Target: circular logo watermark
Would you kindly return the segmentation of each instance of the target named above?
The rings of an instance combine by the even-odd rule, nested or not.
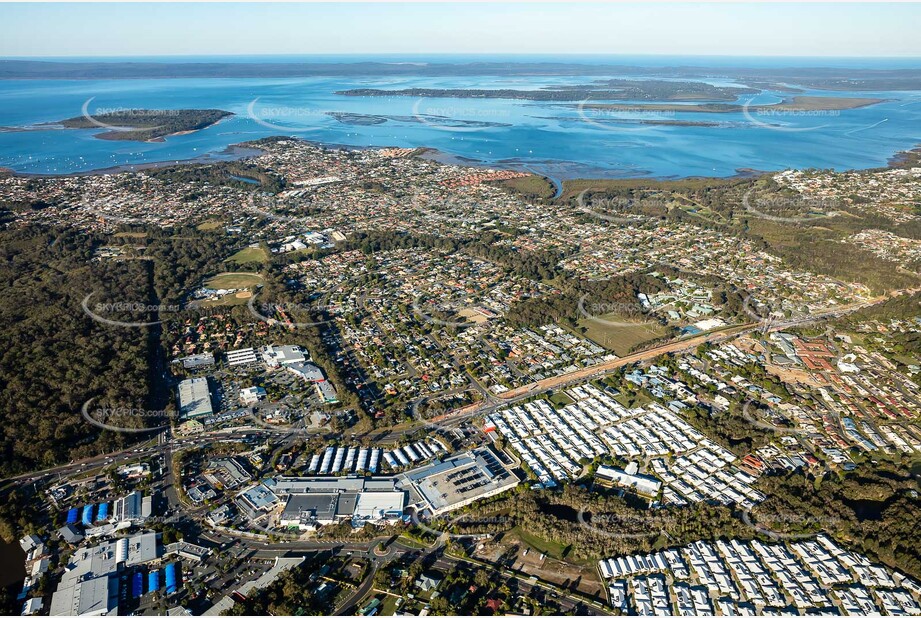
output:
[[[415,399],[410,407],[409,416],[415,422],[421,423],[426,429],[441,434],[450,440],[452,433],[451,426],[485,414],[491,409],[502,405],[487,391],[481,392],[474,387],[461,392],[460,394],[472,392],[485,398],[481,400],[473,402],[456,410],[445,412],[432,417],[427,417],[422,413],[421,407],[432,398],[424,395]]]
[[[103,210],[90,201],[85,195],[80,201],[79,206],[82,209],[98,217],[104,221],[119,224],[145,224],[146,222],[140,218],[136,217],[127,217],[119,215],[114,215]],[[133,259],[153,259],[148,257],[139,257]]]
[[[443,435],[450,438],[450,429],[446,426],[447,420],[452,423],[461,422],[467,419],[472,418],[483,413],[479,408],[479,403],[469,404],[475,407],[473,410],[459,414],[452,412],[447,412],[431,417],[427,417],[422,413],[422,408],[431,398],[427,395],[422,395],[421,397],[417,397],[409,408],[409,417],[414,421],[420,423],[427,429]]]
[[[305,328],[322,325],[332,322],[333,318],[309,321],[296,321],[290,318],[291,314],[306,313],[310,314],[323,313],[335,308],[329,305],[318,304],[314,305],[287,302],[279,303],[266,303],[256,304],[257,293],[252,295],[247,304],[247,308],[254,317],[269,324],[280,324],[292,328]],[[270,317],[264,313],[269,313],[278,317]]]
[[[743,299],[742,310],[757,326],[757,330],[764,335],[774,329],[783,313],[778,310],[768,301],[757,300],[753,295],[749,294]]]
[[[276,424],[267,422],[258,417],[257,410],[251,410],[247,420],[267,433],[271,433],[280,439],[301,436],[311,436],[310,432],[302,420],[300,425],[288,423],[286,424]]]
[[[675,121],[676,113],[671,110],[660,110],[652,109],[648,106],[633,106],[604,103],[597,100],[583,99],[577,105],[577,113],[580,120],[607,131],[612,131],[620,133],[632,133],[645,132],[651,130],[655,124],[670,123]]]
[[[503,118],[507,119],[511,116],[507,110],[500,108],[486,108],[473,106],[463,107],[427,104],[425,98],[420,98],[414,102],[411,114],[416,121],[432,129],[456,133],[476,132],[507,125],[506,123],[498,122],[494,118]]]
[[[753,196],[756,187],[752,187],[742,196],[742,204],[746,211],[760,218],[778,222],[795,224],[825,219],[835,215],[835,211],[829,209],[840,206],[838,201],[829,199],[814,199],[802,197],[774,197],[768,198]],[[786,214],[798,212],[804,212],[807,214]]]
[[[161,124],[149,126],[145,125],[133,126],[114,125],[99,119],[98,117],[111,117],[126,120],[142,120],[152,118],[160,118],[164,116],[179,116],[179,110],[150,110],[133,108],[117,107],[104,108],[96,107],[95,116],[90,112],[89,105],[96,97],[89,97],[81,107],[81,116],[95,126],[114,132],[124,132],[141,130],[146,131],[153,131],[165,126]]]
[[[261,97],[257,97],[247,104],[246,111],[247,117],[263,127],[284,133],[306,133],[321,130],[323,126],[315,126],[316,122],[330,117],[328,111],[305,107],[280,105],[262,106],[256,107]],[[289,124],[275,124],[279,121],[284,121]],[[312,122],[308,126],[305,121]]]
[[[620,212],[636,206],[636,201],[629,199],[608,197],[604,196],[600,197],[593,194],[586,200],[586,196],[590,189],[585,189],[579,193],[576,199],[579,211],[600,220],[617,224],[634,224],[643,221],[643,215],[615,215],[610,212]]]
[[[269,513],[254,518],[249,512],[241,511],[249,535],[255,535],[263,537],[263,542],[269,543],[274,541],[278,542],[287,543],[297,542],[306,540],[311,537],[311,533],[308,531],[291,532],[292,526],[285,528],[278,526],[272,526],[273,515]],[[246,536],[247,532],[240,536]]]
[[[169,427],[172,420],[176,419],[176,414],[167,410],[152,410],[122,407],[89,409],[96,397],[85,402],[81,408],[81,414],[86,421],[99,428],[118,433],[146,433],[163,429]],[[150,419],[163,422],[157,425],[140,427],[127,427],[117,422],[128,418],[137,419],[142,419],[146,422]]]
[[[163,320],[140,322],[132,322],[116,320],[105,317],[101,314],[113,312],[138,313],[149,313],[177,312],[181,311],[181,305],[148,304],[135,301],[122,301],[90,304],[90,299],[97,292],[93,291],[86,295],[81,302],[81,306],[85,314],[95,321],[110,326],[137,328],[148,327],[161,324]]]
[[[743,403],[741,409],[741,417],[751,425],[780,434],[786,434],[788,435],[800,433],[795,427],[784,426],[769,422],[765,420],[765,413],[769,413],[774,414],[770,408],[753,399],[746,399]]]
[[[267,208],[275,209],[284,204],[279,199],[272,195],[259,194],[254,192],[249,194],[248,199],[249,204],[246,211],[260,216],[271,221],[284,224],[291,224],[299,226],[306,226],[308,230],[316,222],[308,217],[284,214],[280,214],[271,210],[267,210]],[[323,204],[322,209],[334,208],[333,204]]]
[[[763,121],[758,118],[810,118],[835,117],[840,116],[840,110],[818,110],[798,109],[790,107],[779,107],[768,105],[760,105],[752,106],[754,96],[744,102],[741,109],[743,115],[747,121],[760,128],[776,131],[797,133],[817,130],[828,127],[827,124],[805,127],[794,127]],[[751,114],[754,108],[755,115]]]
[[[753,399],[747,399],[742,403],[741,415],[747,422],[757,427],[771,431],[777,434],[806,437],[818,431],[817,427],[809,427],[810,423],[802,426],[796,419],[792,420],[774,409]],[[840,425],[842,421],[841,415],[832,410],[825,410],[821,414],[824,418],[819,421],[824,424]],[[775,418],[777,422],[768,422],[770,418]]]
[[[464,540],[484,538],[493,536],[496,532],[472,532],[466,533],[452,532],[451,530],[461,525],[468,526],[488,526],[494,529],[503,526],[507,529],[516,525],[515,519],[507,516],[477,517],[466,514],[462,514],[451,517],[447,513],[431,518],[428,522],[424,522],[417,511],[413,510],[409,518],[413,524],[436,538],[436,548],[448,539]]]
[[[638,511],[634,513],[602,513],[594,514],[587,512],[583,506],[577,513],[577,521],[579,526],[595,534],[609,538],[620,539],[642,539],[659,536],[665,532],[669,523],[675,523],[674,519],[669,515],[663,512],[645,511]]]
[[[336,537],[323,537],[323,529],[329,527],[335,527],[335,524],[322,525],[316,522],[304,530],[299,529],[300,524],[296,525],[288,524],[283,527],[280,517],[280,513],[273,509],[267,512],[258,513],[239,510],[246,527],[246,531],[220,526],[212,526],[223,534],[248,539],[258,540],[265,544],[288,544],[299,543],[326,544],[335,545],[338,540]],[[388,547],[386,551],[380,550],[389,539],[390,535],[367,542],[369,557],[379,560],[385,560],[394,553],[393,547]],[[309,519],[304,519],[303,524],[309,523]]]
[[[642,325],[651,334],[653,330],[649,322],[650,313],[638,302],[618,302],[598,300],[588,300],[589,294],[585,293],[580,296],[577,303],[577,310],[585,319],[615,328],[635,328]]]
[[[743,509],[740,516],[741,521],[751,529],[774,540],[801,540],[811,538],[828,531],[840,525],[842,520],[837,518],[808,515],[793,512],[782,514],[754,514],[751,509]],[[806,528],[810,531],[784,531],[792,528],[800,530]]]

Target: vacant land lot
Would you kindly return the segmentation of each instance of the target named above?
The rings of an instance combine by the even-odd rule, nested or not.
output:
[[[496,562],[501,556],[514,549],[514,555],[509,566],[514,570],[536,576],[544,581],[568,588],[590,596],[596,596],[603,593],[594,564],[582,564],[559,559],[554,556],[564,549],[561,545],[543,540],[517,527],[502,536],[498,543],[490,544],[475,552],[474,557]]]
[[[586,329],[585,334],[589,339],[620,356],[626,355],[637,346],[645,342],[664,336],[667,330],[656,322],[632,322],[617,314],[612,313],[600,316],[596,319],[585,319],[579,322],[579,326]]]
[[[563,559],[569,548],[559,543],[553,541],[549,541],[534,535],[524,530],[520,527],[516,526],[506,535],[506,540],[516,537],[528,546],[537,551],[551,557],[558,559]]]
[[[213,231],[218,229],[224,224],[218,220],[208,220],[210,221],[205,221],[198,225],[197,228],[200,231]]]
[[[564,407],[575,402],[564,392],[559,391],[552,394],[549,398],[551,402],[555,407],[559,408]]]

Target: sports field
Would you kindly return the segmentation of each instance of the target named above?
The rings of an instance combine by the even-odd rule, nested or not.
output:
[[[262,284],[264,280],[261,276],[255,273],[232,272],[230,273],[223,273],[213,276],[204,283],[205,287],[216,289],[240,289]]]

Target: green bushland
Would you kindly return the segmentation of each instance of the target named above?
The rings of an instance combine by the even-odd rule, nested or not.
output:
[[[80,116],[64,120],[59,123],[66,128],[79,129],[92,129],[101,128],[98,123],[129,130],[108,130],[95,136],[100,139],[120,141],[146,141],[157,140],[162,141],[163,137],[179,133],[198,131],[208,127],[233,114],[222,110],[210,109],[183,109],[179,110],[133,110],[115,111],[91,115],[93,117]]]

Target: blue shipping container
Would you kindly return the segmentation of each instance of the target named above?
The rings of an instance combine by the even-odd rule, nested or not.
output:
[[[143,595],[143,574],[140,572],[136,572],[133,577],[132,590],[132,594],[133,598],[137,599]]]

